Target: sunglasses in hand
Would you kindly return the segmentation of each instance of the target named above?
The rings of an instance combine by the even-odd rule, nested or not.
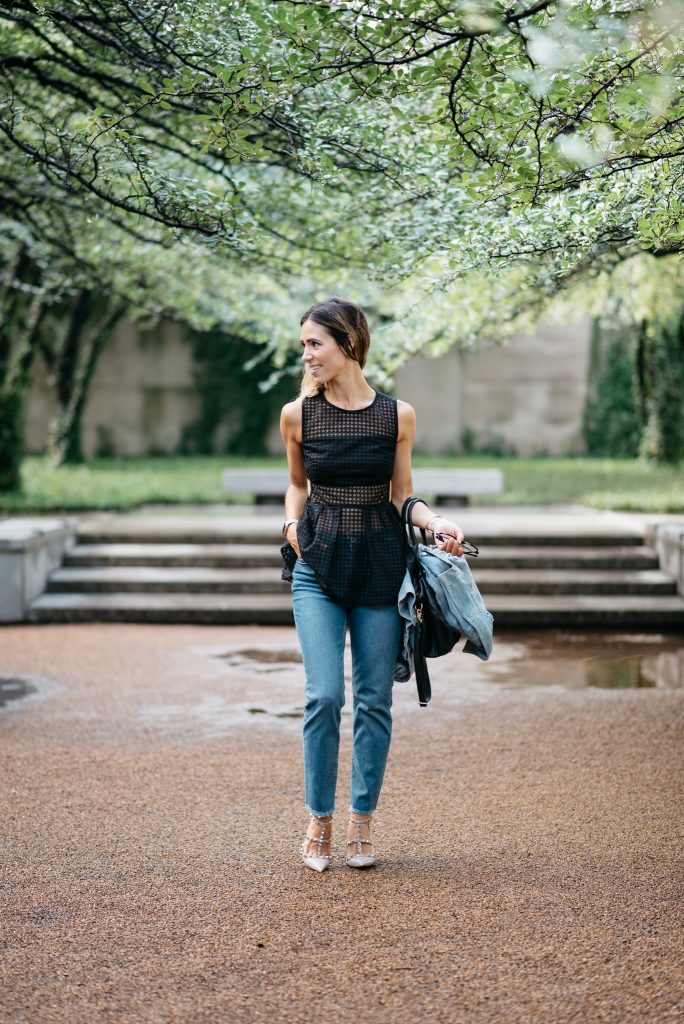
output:
[[[479,548],[475,545],[466,540],[460,542],[464,555],[475,557],[479,556]],[[433,537],[441,541],[445,541],[449,539],[457,539],[452,535],[436,532]]]

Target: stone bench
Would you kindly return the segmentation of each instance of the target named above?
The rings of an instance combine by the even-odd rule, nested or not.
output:
[[[75,542],[77,523],[69,519],[12,517],[0,521],[0,622],[21,622],[28,618],[29,603],[44,591],[48,575],[61,565],[64,551]]]
[[[503,490],[503,475],[499,469],[489,469],[415,468],[413,472],[414,492],[422,497],[433,499],[439,506],[466,505],[471,495],[496,494]],[[257,504],[279,505],[283,503],[285,493],[289,483],[288,469],[270,468],[245,468],[223,470],[222,479],[224,492],[234,496],[251,496]]]

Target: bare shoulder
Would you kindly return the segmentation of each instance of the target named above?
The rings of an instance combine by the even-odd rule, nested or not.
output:
[[[398,414],[400,418],[411,418],[415,421],[415,410],[410,404],[400,399],[397,399]]]
[[[302,398],[300,397],[284,405],[281,411],[280,423],[281,433],[285,439],[292,434],[298,435],[301,431],[302,417]]]
[[[398,399],[397,404],[398,423],[400,436],[411,435],[415,432],[416,420],[416,416],[414,408],[408,403]]]
[[[296,425],[301,422],[302,410],[302,397],[298,398],[284,405],[281,412],[281,422],[291,425]]]

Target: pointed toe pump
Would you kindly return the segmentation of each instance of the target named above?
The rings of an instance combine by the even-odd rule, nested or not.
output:
[[[332,831],[332,819],[325,821],[312,816],[301,850],[302,860],[306,867],[318,872],[323,872],[330,866],[331,854],[323,854],[323,845],[331,843]],[[314,822],[318,824],[320,830],[318,835],[310,835],[311,826]],[[311,843],[316,844],[316,851],[313,856],[307,852]]]
[[[376,863],[376,857],[370,835],[370,829],[371,815],[359,817],[352,815],[349,821],[354,825],[355,836],[347,842],[347,852],[346,863],[349,867],[362,869],[373,867]],[[367,837],[362,839],[361,830],[362,826],[368,822],[369,829]]]

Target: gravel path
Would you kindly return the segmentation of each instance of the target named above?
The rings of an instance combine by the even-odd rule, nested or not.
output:
[[[435,664],[433,705],[419,710],[412,685],[397,688],[394,741],[375,832],[383,862],[373,871],[355,872],[343,866],[341,838],[349,759],[350,715],[345,707],[336,864],[320,876],[301,866],[297,851],[306,822],[300,786],[301,673],[293,630],[106,625],[7,627],[0,632],[0,675],[27,677],[35,692],[0,709],[2,954],[0,958],[0,1021],[13,1024],[285,1022],[289,1024],[481,1022],[680,1022],[683,1018],[681,763],[684,690],[662,688],[621,690],[552,685],[564,676],[551,660],[547,685],[525,686],[526,657],[520,638],[499,639],[496,660],[486,666],[460,653]]]

